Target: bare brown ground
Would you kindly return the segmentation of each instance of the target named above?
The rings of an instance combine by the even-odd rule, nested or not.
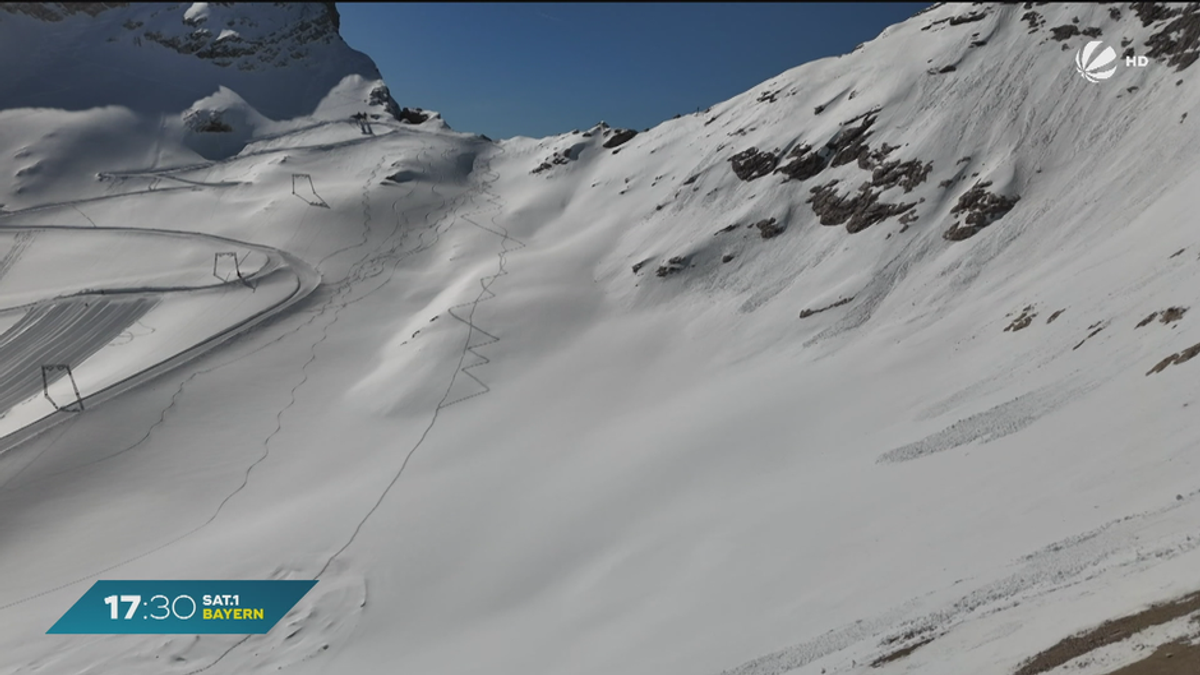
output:
[[[893,651],[878,658],[870,664],[872,668],[877,668],[891,662],[896,661],[909,655],[921,647],[933,641],[935,637],[928,637],[903,648]]]
[[[1200,610],[1200,591],[1168,602],[1156,605],[1136,613],[1108,621],[1093,629],[1065,638],[1053,646],[1034,656],[1017,670],[1013,675],[1038,675],[1095,650],[1124,640],[1147,628],[1163,624]],[[1163,675],[1194,675],[1200,672],[1200,667],[1181,670],[1121,670],[1109,675],[1147,675],[1154,672]],[[1155,654],[1139,663],[1154,664]],[[1200,658],[1199,651],[1190,658]],[[1175,660],[1179,656],[1172,656],[1169,660]]]

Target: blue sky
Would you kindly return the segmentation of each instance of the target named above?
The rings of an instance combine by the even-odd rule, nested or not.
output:
[[[876,37],[884,28],[909,17],[930,3],[595,3],[450,4],[446,3],[338,3],[343,37],[351,46],[372,56],[400,105],[438,110],[453,129],[502,138],[518,135],[541,137],[593,126],[597,121],[640,130],[727,99],[801,63],[849,52],[858,44]]]

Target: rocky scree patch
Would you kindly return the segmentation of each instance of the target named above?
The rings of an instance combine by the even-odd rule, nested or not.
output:
[[[942,235],[946,240],[956,241],[970,238],[1008,213],[1020,199],[1019,195],[1003,196],[991,193],[986,190],[992,183],[987,181],[977,183],[960,197],[958,202],[951,211],[952,215],[965,214],[964,223],[955,223]]]
[[[890,217],[903,214],[915,207],[916,203],[886,203],[878,201],[882,191],[872,190],[869,182],[862,183],[856,192],[845,195],[838,195],[835,188],[837,180],[825,184],[811,189],[812,195],[805,201],[811,205],[822,226],[833,226],[845,224],[847,231],[852,234],[863,230]]]
[[[685,256],[677,256],[669,259],[667,263],[659,267],[656,271],[656,276],[662,278],[672,275],[686,268],[688,260]]]
[[[805,309],[800,312],[799,318],[803,319],[822,312],[844,305],[854,300],[855,295],[841,299],[823,307],[812,309]]]
[[[776,154],[768,151],[759,151],[755,146],[738,153],[729,159],[735,174],[740,180],[748,182],[770,174],[778,164],[778,158]]]
[[[752,224],[750,227],[758,229],[763,239],[770,239],[775,237],[782,233],[786,228],[782,225],[777,223],[775,217],[764,219]]]
[[[1189,308],[1185,307],[1171,307],[1165,310],[1153,312],[1134,327],[1141,328],[1149,324],[1158,318],[1161,324],[1168,325],[1181,319]]]
[[[616,148],[630,140],[638,134],[637,130],[627,129],[621,129],[615,131],[609,139],[605,141],[602,147],[606,149],[611,149]]]
[[[531,174],[539,174],[556,166],[565,165],[578,158],[579,153],[585,145],[580,143],[559,151],[555,151],[548,160],[543,161],[540,165],[531,171]],[[621,194],[625,194],[623,190]],[[628,183],[628,178],[625,182]]]
[[[1004,332],[1017,332],[1031,325],[1033,320],[1037,315],[1032,304],[1024,308],[1019,316],[1008,326],[1004,330]]]
[[[191,131],[199,133],[219,133],[232,132],[234,128],[223,120],[221,112],[217,110],[198,110],[190,113],[185,117],[184,123]]]
[[[1158,31],[1147,38],[1145,44],[1149,49],[1145,56],[1157,59],[1165,59],[1168,66],[1174,67],[1178,73],[1187,68],[1200,58],[1200,4],[1194,3],[1183,4],[1139,2],[1130,4],[1132,9],[1142,21],[1144,28],[1159,22],[1167,21]]]

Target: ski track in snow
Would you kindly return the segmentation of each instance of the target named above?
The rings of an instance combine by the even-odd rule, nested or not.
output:
[[[479,277],[480,292],[473,300],[449,307],[448,312],[462,323],[467,325],[467,336],[458,360],[458,364],[446,387],[445,392],[433,411],[430,421],[418,439],[404,456],[403,460],[391,480],[355,527],[346,542],[328,558],[313,579],[320,579],[333,568],[334,564],[353,544],[367,522],[383,503],[386,497],[399,481],[409,464],[437,423],[441,412],[448,407],[490,392],[491,388],[468,371],[491,362],[475,350],[486,346],[496,344],[500,339],[474,323],[475,308],[483,301],[498,297],[491,289],[492,284],[507,274],[506,263],[509,253],[522,249],[525,245],[510,236],[508,230],[496,222],[496,217],[502,210],[502,203],[498,194],[490,191],[490,186],[499,178],[499,174],[491,170],[491,160],[488,156],[479,173],[489,175],[480,185],[480,192],[487,196],[488,200],[496,212],[491,218],[492,227],[486,227],[464,215],[458,214],[458,207],[452,207],[443,220],[448,221],[449,225],[444,229],[433,226],[433,239],[427,243],[423,241],[411,249],[403,252],[400,256],[392,257],[398,244],[384,250],[383,258],[390,258],[392,272],[404,258],[429,249],[459,220],[500,238],[500,250],[497,254],[497,270],[495,274]],[[481,392],[470,394],[454,400],[447,401],[459,374],[467,375],[482,388]],[[229,646],[207,664],[200,668],[189,671],[187,675],[197,675],[212,668],[257,635],[247,635]],[[386,285],[386,281],[352,301],[338,305],[338,311],[347,306],[362,300]],[[364,189],[364,211],[367,221],[370,221],[370,200],[366,189]],[[468,354],[479,359],[476,363],[465,365]],[[461,316],[453,310],[471,307],[465,316]],[[485,334],[485,340],[474,342],[475,333]],[[367,275],[365,279],[378,275],[383,270],[377,268],[373,274]],[[366,603],[365,591],[360,606]],[[391,230],[394,236],[400,225]],[[398,200],[391,204],[393,210]],[[293,620],[293,625],[298,625],[299,621]],[[504,153],[503,148],[499,148],[500,154]],[[404,222],[409,222],[406,214]],[[449,202],[443,201],[443,207]],[[443,153],[443,161],[447,157]],[[517,246],[509,246],[513,242]],[[332,323],[326,326],[326,331]]]
[[[241,484],[225,497],[211,516],[198,526],[152,549],[80,578],[0,606],[2,611],[99,576],[163,550],[191,536],[213,522],[227,503],[247,486],[253,469],[268,458],[270,440],[283,429],[283,414],[295,403],[297,393],[308,378],[307,370],[317,358],[316,349],[326,339],[342,310],[361,301],[385,287],[402,261],[434,246],[454,222],[456,210],[431,225],[427,222],[432,214],[444,209],[450,201],[443,199],[439,208],[426,212],[426,227],[435,233],[431,241],[424,241],[425,231],[419,232],[419,243],[411,249],[401,250],[402,240],[390,246],[366,250],[329,297],[306,321],[253,350],[224,363],[192,372],[176,389],[171,399],[144,435],[132,444],[116,452],[64,471],[43,476],[40,480],[48,480],[60,475],[81,470],[131,451],[148,441],[155,430],[165,424],[168,414],[179,401],[189,383],[202,376],[235,364],[297,333],[331,311],[334,318],[323,326],[321,336],[311,345],[309,358],[301,368],[302,380],[292,387],[290,401],[276,413],[276,429],[263,440],[263,452],[246,470]],[[342,248],[324,256],[319,265],[348,250],[365,247],[370,241],[372,216],[370,208],[369,190],[382,169],[382,161],[369,175],[362,190],[363,238],[357,245]],[[360,296],[350,300],[344,299],[358,284],[380,275],[390,267],[390,273],[386,279]],[[233,644],[205,666],[191,672],[198,673],[208,670],[253,636],[246,636]],[[388,239],[404,233],[410,219],[406,211],[397,215]],[[414,185],[405,195],[392,201],[392,209],[417,189]],[[431,180],[430,187],[432,194],[437,195],[437,180]],[[326,561],[323,574],[341,551]],[[37,456],[51,449],[57,442],[57,438]],[[442,222],[450,223],[444,230],[439,227]],[[443,160],[450,154],[448,149],[442,153]],[[244,338],[249,333],[238,336],[233,342]],[[38,459],[34,457],[21,471]],[[426,150],[422,149],[418,155],[418,159]],[[15,474],[5,484],[16,478]]]
[[[426,213],[426,228],[434,230],[434,239],[429,242],[422,242],[412,249],[396,253],[399,244],[383,249],[384,255],[380,256],[390,267],[391,274],[381,284],[352,300],[339,300],[354,283],[374,277],[383,272],[382,264],[373,269],[371,274],[364,274],[361,267],[348,273],[332,290],[333,295],[314,310],[296,313],[309,315],[306,320],[249,351],[216,365],[194,371],[177,386],[168,403],[160,412],[159,419],[135,442],[117,451],[62,471],[48,474],[34,482],[39,482],[87,468],[138,448],[150,439],[153,433],[167,421],[167,416],[192,382],[203,376],[237,364],[301,332],[331,311],[336,311],[361,301],[385,287],[401,262],[408,257],[424,251],[436,244],[443,231],[438,230],[439,221],[431,226],[428,221],[431,215],[444,209],[449,202],[443,198],[440,206]],[[326,255],[318,262],[318,266],[354,246],[343,248]],[[238,335],[228,343],[231,347],[249,338],[252,333],[248,332]],[[404,225],[410,223],[406,212],[398,215],[397,223],[392,232],[393,236],[402,229],[398,218],[404,218]],[[415,186],[409,192],[393,201],[393,207],[413,193]],[[431,182],[430,187],[433,194],[438,195],[436,182]],[[422,239],[426,232],[422,231],[418,236]],[[218,354],[213,354],[208,358],[216,358]]]
[[[191,199],[172,200],[168,194],[211,191],[245,200],[245,215],[269,213],[281,200],[264,192],[258,172],[268,166],[261,159],[287,152],[311,152],[300,161],[310,171],[333,165],[349,174],[329,193],[332,207],[317,192],[315,181],[297,195],[311,207],[300,207],[291,196],[282,199],[302,214],[282,251],[305,236],[331,250],[314,265],[337,268],[341,279],[329,280],[293,310],[271,317],[254,331],[244,331],[226,342],[229,350],[212,350],[192,368],[173,368],[174,376],[161,392],[173,392],[168,401],[156,398],[137,411],[146,415],[128,437],[133,443],[56,468],[54,473],[25,472],[57,447],[79,418],[72,417],[0,485],[0,491],[29,488],[122,457],[134,465],[163,441],[161,433],[180,424],[177,404],[212,392],[195,386],[207,376],[237,364],[250,365],[264,351],[287,341],[286,361],[271,372],[271,399],[254,404],[250,398],[240,400],[263,428],[246,439],[248,445],[219,483],[206,486],[211,496],[202,509],[184,511],[182,524],[126,550],[101,550],[99,559],[123,561],[57,586],[69,573],[41,577],[54,588],[21,590],[33,594],[0,607],[1,611],[94,578],[163,550],[215,523],[206,540],[236,520],[234,512],[285,470],[284,440],[299,440],[315,423],[301,411],[316,409],[339,341],[369,327],[384,335],[395,315],[357,317],[346,311],[405,278],[399,270],[404,261],[434,250],[454,227],[473,247],[483,241],[497,246],[495,266],[484,248],[469,276],[452,264],[432,268],[453,276],[448,306],[438,306],[455,319],[433,367],[432,379],[416,384],[386,382],[403,394],[418,391],[436,397],[436,389],[445,385],[441,399],[412,412],[421,436],[392,446],[356,448],[361,470],[377,471],[380,487],[355,498],[361,507],[332,513],[321,535],[328,548],[305,556],[300,565],[276,569],[271,577],[314,577],[322,580],[319,590],[301,602],[267,635],[143,641],[145,649],[103,648],[101,639],[69,643],[77,671],[122,665],[151,669],[191,669],[190,674],[285,669],[321,655],[332,643],[340,663],[355,662],[361,672],[373,657],[383,668],[430,664],[449,673],[475,672],[485,667],[498,672],[554,672],[528,665],[542,660],[570,665],[562,671],[658,673],[643,659],[676,660],[690,664],[669,672],[725,669],[723,675],[777,675],[808,667],[807,673],[868,673],[868,664],[881,656],[932,639],[917,658],[891,664],[889,672],[946,672],[937,659],[979,648],[1013,626],[1005,635],[1004,659],[1021,655],[1031,643],[1023,633],[1018,639],[1006,639],[1018,631],[1032,609],[1106,588],[1106,581],[1142,578],[1154,566],[1200,549],[1190,524],[1200,512],[1200,489],[1143,511],[1148,503],[1145,491],[1171,485],[1170,493],[1183,492],[1175,477],[1193,468],[1188,451],[1195,439],[1183,408],[1194,402],[1194,387],[1180,383],[1189,376],[1177,369],[1145,386],[1147,411],[1157,415],[1125,437],[1121,404],[1091,394],[1152,353],[1157,358],[1195,343],[1194,325],[1185,321],[1166,328],[1151,326],[1122,342],[1111,331],[1066,361],[1078,338],[1063,342],[1066,331],[994,344],[972,325],[993,328],[1008,306],[1040,302],[1039,311],[1071,307],[1067,321],[1110,323],[1130,319],[1127,313],[1159,293],[1185,288],[1172,302],[1193,303],[1194,271],[1178,273],[1196,254],[1163,265],[1169,252],[1193,245],[1194,236],[1179,224],[1191,211],[1169,203],[1155,212],[1167,190],[1184,204],[1194,194],[1189,156],[1195,156],[1188,130],[1160,142],[1164,129],[1175,130],[1175,116],[1195,106],[1194,81],[1183,87],[1174,73],[1136,72],[1138,87],[1086,84],[1075,78],[1070,60],[1089,32],[1066,39],[1030,37],[1017,7],[984,8],[961,29],[949,22],[969,10],[935,4],[930,10],[942,15],[937,24],[918,17],[887,30],[842,59],[809,64],[760,85],[773,93],[766,102],[757,88],[699,114],[665,123],[610,153],[594,140],[579,143],[567,134],[551,139],[515,139],[474,155],[474,165],[465,168],[442,169],[474,149],[465,138],[435,139],[445,144],[440,164],[433,160],[435,143],[419,143],[414,158],[406,154],[417,170],[423,169],[430,194],[426,202],[420,180],[376,190],[376,181],[388,173],[386,155],[392,145],[366,145],[384,137],[411,142],[429,130],[380,120],[381,135],[345,139],[344,120],[280,122],[270,134],[253,136],[237,155],[170,168],[100,172],[96,176],[107,183],[71,192],[57,188],[53,198],[79,198],[0,212],[0,219],[58,208],[73,219],[72,209],[92,226],[96,225],[79,207],[114,200],[166,206],[164,213]],[[480,319],[476,309],[508,291],[534,300],[549,298],[544,324],[608,330],[610,318],[632,349],[613,349],[608,361],[592,346],[593,368],[622,378],[611,391],[628,392],[630,410],[613,416],[610,426],[587,437],[590,444],[556,454],[544,471],[523,471],[521,463],[544,459],[516,447],[524,439],[505,438],[521,431],[498,421],[539,415],[538,404],[501,395],[486,399],[486,405],[455,407],[491,391],[494,384],[481,369],[515,319],[499,309],[504,303],[492,303],[494,322]],[[895,219],[872,224],[871,230],[851,234],[813,224],[814,209],[800,205],[814,182],[774,189],[730,176],[728,155],[748,147],[775,148],[779,159],[797,145],[819,143],[867,108],[881,113],[868,145],[904,143],[895,159],[936,162],[928,184],[915,187],[912,198],[928,204],[911,227],[885,232]],[[811,505],[880,496],[854,492],[854,481],[822,481],[821,471],[861,470],[864,456],[878,464],[864,467],[887,478],[906,474],[911,483],[895,487],[895,501],[879,499],[867,506],[894,510],[898,526],[869,532],[879,515],[867,507],[832,513],[837,520],[823,520],[822,536],[877,534],[881,550],[906,544],[908,522],[922,528],[920,544],[928,548],[902,552],[896,558],[909,558],[910,568],[891,567],[892,560],[855,561],[861,568],[840,568],[842,560],[813,560],[802,538],[757,532],[754,525]],[[370,632],[361,622],[368,597],[365,563],[354,554],[380,543],[406,550],[410,540],[461,532],[464,549],[480,544],[470,536],[508,538],[518,543],[536,542],[492,559],[420,551],[396,574],[406,582],[429,581],[429,596],[418,600],[445,608],[444,616],[402,616],[387,609],[370,618],[379,622]],[[433,430],[460,439],[464,466],[443,466],[446,488],[428,499],[433,514],[473,492],[489,499],[496,514],[509,515],[504,509],[517,509],[528,499],[528,519],[505,519],[499,532],[477,516],[477,523],[442,522],[422,515],[417,529],[406,519],[394,532],[384,523],[388,498],[394,502],[405,487],[416,491],[419,481],[404,475],[418,451],[428,457]],[[793,303],[829,296],[850,298],[845,308],[803,325],[803,343],[786,344],[795,353],[799,347],[820,346],[799,359],[770,361],[775,356],[754,345],[743,352],[775,367],[783,381],[757,390],[746,389],[747,413],[758,414],[757,401],[797,403],[770,420],[705,407],[705,400],[735,370],[720,362],[745,337],[780,344],[795,334]],[[698,250],[712,256],[711,218],[719,215],[727,223],[758,212],[779,216],[786,233],[772,242],[772,249],[737,248],[736,264],[706,269],[702,266],[651,289],[652,279],[630,280],[624,258],[647,261],[676,251]],[[804,634],[775,634],[767,649],[739,647],[759,630],[776,631],[771,623],[805,599],[785,597],[825,581],[820,574],[834,574],[854,587],[853,573],[894,574],[924,587],[892,586],[885,601],[849,589],[843,597],[814,592],[817,602],[845,602],[837,618],[803,617]],[[1063,474],[1025,475],[1019,458],[1005,457],[998,450],[1024,437],[1060,439],[1066,432],[1061,424],[1094,413],[1097,427],[1089,429],[1104,444],[1104,454],[1071,442],[1048,449],[1063,453],[1054,469],[1071,473],[1072,486],[1113,501],[1094,513],[1070,502],[1076,494],[1056,490]],[[974,486],[996,487],[997,504],[1024,486],[1036,501],[1038,512],[1014,511],[1001,529],[1014,539],[989,541],[991,559],[965,550],[958,535],[970,531],[970,537],[992,536],[979,531],[978,522],[995,525],[999,520],[969,512],[939,511],[937,519],[913,506],[942,507],[937,491],[970,498]],[[943,232],[955,217],[949,212],[971,183],[994,182],[997,192],[1022,198],[1012,214],[967,241],[944,241]],[[638,497],[638,478],[689,473],[728,490],[728,501],[714,504],[729,541],[708,543],[708,522],[691,525],[722,494],[681,484],[662,488],[643,503],[631,498],[625,505],[639,522],[626,530],[612,507],[625,490]],[[518,213],[554,214],[530,223],[545,228],[526,236],[525,229],[511,228],[546,247],[538,253],[579,257],[578,269],[556,270],[552,265],[510,278],[497,288],[495,283],[508,274],[509,254],[525,247],[500,223]],[[1159,26],[1139,28],[1142,10],[1109,20],[1109,8],[1038,7],[1049,24],[1103,25],[1104,40],[1137,43]],[[695,336],[697,360],[689,365],[709,379],[698,378],[654,398],[637,399],[640,377],[657,384],[677,364],[637,352],[657,339],[676,345]],[[61,147],[79,149],[62,139],[32,142],[14,155],[26,177],[16,171],[12,183],[33,186],[26,195],[43,194]],[[513,192],[507,190],[511,157],[499,162],[508,147],[523,162],[564,139],[572,146],[570,164],[545,176],[549,184],[513,181]],[[579,379],[553,351],[536,345],[505,346],[503,353],[539,360],[538,392],[575,391]],[[35,63],[81,58],[87,41],[72,40],[51,25],[23,57]],[[433,633],[411,653],[397,653],[386,631],[396,623],[412,620],[446,621],[444,634]],[[861,154],[859,165],[827,168],[819,181],[840,183],[839,195],[871,176],[882,161]],[[151,165],[178,151],[167,140],[167,117],[160,114],[154,148],[147,158],[114,155],[103,168]],[[738,587],[743,623],[705,636],[725,608],[714,590],[724,580]],[[813,459],[784,446],[811,429],[815,439],[845,441],[847,452]],[[604,415],[603,382],[593,392],[579,392],[577,408],[563,407],[585,424],[610,422]],[[870,434],[872,424],[924,422],[919,431],[854,446],[855,433]],[[627,309],[642,310],[648,297],[676,313],[666,325],[653,325],[663,315],[613,312],[604,303],[626,291]],[[580,561],[561,555],[574,542],[545,536],[569,532],[583,544],[612,543],[613,557],[605,559],[581,548]],[[62,664],[52,647],[26,650],[33,662],[14,666],[20,671],[52,672]],[[662,598],[684,598],[695,605],[685,620],[691,625],[667,627]],[[0,261],[0,279],[21,259],[36,233],[23,231]],[[667,185],[653,192],[662,177],[702,179],[684,198],[664,199]],[[816,419],[810,411],[842,398],[861,405],[844,418]],[[22,328],[46,318],[36,306],[10,327],[6,314],[0,341],[22,334]],[[815,360],[846,369],[845,386],[819,380],[819,369],[805,370]],[[738,430],[736,456],[721,447],[717,434],[699,434],[686,427]],[[328,92],[338,106],[362,106],[367,89]],[[98,345],[104,334],[117,343],[137,335],[132,327],[113,337],[116,322],[87,337]],[[951,583],[928,568],[944,553],[949,561],[946,568],[967,577]],[[593,287],[600,308],[579,307],[568,293]],[[485,469],[519,470],[523,490],[497,480]],[[336,211],[339,233],[329,234],[306,222]],[[222,204],[223,229],[247,225],[238,222],[240,204]],[[781,563],[778,569],[747,560],[747,552],[766,550]],[[522,598],[503,597],[509,582],[534,577]],[[676,563],[661,578],[669,578],[669,586],[655,578],[657,563],[687,560],[683,570]],[[980,658],[963,670],[999,671],[998,663]],[[597,271],[621,266],[621,282],[595,278]],[[1042,509],[1063,508],[1061,523],[1045,524]],[[711,557],[690,556],[685,544],[705,544]],[[587,485],[594,474],[635,480]],[[1150,256],[1137,247],[1146,240],[1168,249]],[[117,14],[105,14],[96,27],[115,31]],[[74,515],[70,510],[31,509],[34,516]],[[33,380],[17,382],[19,397],[37,391]],[[496,592],[496,598],[468,597],[460,588]],[[536,512],[547,503],[562,511],[561,520]],[[28,353],[12,355],[16,370],[27,370]],[[810,576],[799,577],[791,565],[820,567]],[[879,367],[880,377],[869,381],[857,368]],[[553,614],[559,605],[579,610],[577,618]],[[636,188],[622,203],[613,187],[626,175],[623,195]],[[62,339],[64,327],[50,320],[45,329]],[[836,541],[821,540],[835,559],[847,549],[835,549]],[[385,225],[382,205],[391,200],[392,223]],[[26,89],[58,86],[25,78]],[[372,589],[380,597],[395,599],[396,589]],[[880,386],[867,397],[847,388]],[[353,443],[355,429],[331,430]],[[603,664],[570,657],[602,654]],[[71,551],[38,541],[39,551]],[[770,573],[782,578],[786,588],[772,588]],[[879,331],[897,339],[872,345]],[[659,442],[643,442],[639,423]],[[998,614],[1002,627],[977,620]],[[648,212],[670,206],[660,221]],[[411,223],[413,212],[424,212],[423,224]],[[686,349],[675,349],[670,357],[690,358]],[[466,187],[456,194],[460,174],[467,174]],[[1046,331],[1077,330],[1063,322]],[[95,168],[74,176],[83,185]],[[136,69],[110,68],[137,79]],[[679,428],[651,429],[656,423],[675,423]],[[627,363],[655,363],[622,372]],[[423,294],[439,290],[433,284],[415,289]],[[727,307],[702,296],[720,294]],[[709,659],[710,654],[736,654],[736,658]],[[928,368],[937,378],[917,382]],[[1162,579],[1144,579],[1142,592]],[[78,570],[107,564],[84,561]],[[812,401],[828,386],[828,400]],[[513,456],[485,452],[498,446]],[[696,403],[682,413],[671,406]],[[922,498],[906,501],[906,488]],[[1151,166],[1140,154],[1159,156]],[[317,157],[318,153],[344,152],[341,156]],[[561,303],[573,312],[556,315]],[[303,508],[324,509],[324,504],[304,504]],[[950,345],[934,341],[951,334]],[[303,499],[283,487],[288,499]],[[679,432],[677,448],[669,432]],[[981,513],[993,504],[976,504]]]
[[[123,329],[141,318],[157,304],[157,298],[135,298],[130,301],[115,301],[93,298],[90,302],[79,299],[48,303],[26,313],[19,322],[0,337],[0,381],[4,381],[4,388],[0,395],[0,411],[7,411],[13,406],[43,391],[45,384],[40,366],[50,363],[81,363],[120,334]]]
[[[270,453],[269,441],[282,430],[282,415],[295,403],[297,391],[308,381],[308,369],[315,360],[317,347],[327,339],[329,330],[337,321],[342,310],[357,301],[341,301],[359,279],[363,268],[374,252],[369,248],[358,260],[330,298],[309,320],[288,333],[233,360],[210,368],[194,371],[179,386],[168,404],[163,408],[159,418],[138,441],[122,450],[61,472],[43,476],[42,481],[70,472],[74,472],[125,453],[141,445],[150,438],[154,430],[165,423],[168,413],[177,403],[187,384],[196,378],[233,364],[254,354],[274,343],[314,322],[332,308],[334,318],[323,326],[321,336],[311,345],[309,358],[301,368],[302,379],[291,389],[289,402],[276,414],[276,428],[263,440],[263,452],[246,470],[241,484],[222,500],[209,518],[194,528],[171,540],[149,550],[90,574],[5,604],[0,606],[0,612],[43,596],[102,575],[165,549],[202,530],[214,521],[227,503],[247,486],[253,469],[267,459]],[[369,190],[382,168],[382,160],[368,175],[363,188],[363,239],[358,245],[341,249],[323,257],[318,265],[347,250],[365,247],[370,240],[372,218],[369,206]],[[62,202],[35,208],[57,208],[72,203]],[[393,230],[392,236],[400,229],[397,225]],[[381,269],[364,278],[377,275]]]

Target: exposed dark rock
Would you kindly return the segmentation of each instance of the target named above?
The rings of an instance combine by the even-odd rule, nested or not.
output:
[[[906,194],[925,181],[932,169],[932,162],[927,162],[923,166],[919,160],[912,160],[904,162],[894,160],[880,165],[873,170],[872,177],[872,185],[885,189],[900,185]]]
[[[1081,33],[1085,36],[1093,38],[1101,37],[1102,33],[1101,29],[1098,27],[1090,27],[1082,30]]]
[[[815,309],[806,309],[801,311],[799,315],[801,319],[844,305],[854,300],[855,295],[849,297],[843,298],[829,305]]]
[[[389,115],[395,119],[403,121],[402,114],[402,110],[392,96],[389,89],[384,85],[380,84],[371,90],[368,97],[368,105],[381,107]]]
[[[751,181],[771,173],[776,167],[778,163],[778,156],[768,151],[759,151],[756,147],[752,147],[735,155],[729,160],[732,164],[733,171],[738,178],[744,181]]]
[[[1145,326],[1150,324],[1158,315],[1157,310],[1138,323],[1135,327],[1135,329],[1139,329]]]
[[[835,188],[837,180],[830,183],[812,188],[812,196],[807,200],[822,225],[829,226],[845,224],[848,233],[855,233],[865,229],[892,216],[900,215],[914,208],[916,203],[885,203],[879,202],[880,191],[872,191],[870,183],[866,182],[860,185],[857,192],[843,196],[838,195]]]
[[[196,29],[185,35],[167,35],[158,31],[147,31],[139,36],[180,53],[212,61],[215,65],[226,67],[237,61],[239,70],[255,70],[266,66],[285,67],[293,60],[309,56],[307,45],[319,43],[328,44],[341,39],[337,32],[341,21],[334,3],[310,3],[302,6],[299,20],[288,23],[279,30],[251,40],[238,36],[222,38],[207,28],[199,27],[200,21],[190,22]],[[65,7],[73,3],[60,3]]]
[[[411,109],[404,107],[397,113],[396,117],[399,121],[414,124],[419,124],[423,123],[429,119],[429,115],[418,109]]]
[[[1004,329],[1004,332],[1017,332],[1031,325],[1032,321],[1037,315],[1034,311],[1034,307],[1031,305],[1024,308],[1021,313],[1009,326]]]
[[[1119,21],[1122,15],[1121,10],[1117,7],[1110,7],[1109,12],[1110,18],[1115,21]]]
[[[825,105],[819,105],[814,108],[814,115],[818,115],[822,113],[825,109]]]
[[[1089,327],[1090,332],[1086,337],[1073,347],[1072,351],[1079,349],[1089,339],[1095,336],[1106,328],[1103,322],[1099,322]]]
[[[131,3],[1,3],[0,9],[12,13],[25,14],[44,21],[57,22],[62,20],[67,16],[79,13],[84,13],[94,17],[102,12],[110,9],[128,6]]]
[[[1032,10],[1026,12],[1021,16],[1021,20],[1025,21],[1029,26],[1031,34],[1037,31],[1045,22],[1043,17],[1037,12]]]
[[[951,17],[948,22],[950,26],[955,26],[982,20],[987,16],[987,12],[972,12],[965,14]]]
[[[232,132],[233,128],[223,120],[221,112],[216,110],[198,110],[190,113],[185,117],[184,123],[191,131],[199,133],[217,133]]]
[[[580,143],[564,149],[554,152],[548,160],[543,161],[541,165],[532,171],[533,174],[537,174],[547,170],[555,166],[565,165],[578,158],[579,153],[585,144]],[[625,182],[628,183],[628,178]]]
[[[760,234],[763,239],[770,239],[775,237],[782,233],[786,228],[781,225],[776,223],[776,218],[772,218],[764,219],[752,225],[759,230]]]
[[[1057,41],[1063,41],[1080,34],[1078,26],[1071,24],[1067,24],[1051,28],[1052,38]]]
[[[1187,68],[1200,58],[1200,5],[1193,3],[1174,5],[1169,8],[1159,7],[1160,3],[1133,3],[1132,7],[1142,18],[1144,26],[1154,22],[1146,20],[1146,16],[1160,16],[1164,19],[1171,19],[1155,33],[1148,37],[1145,43],[1150,49],[1146,52],[1146,56],[1157,59],[1166,58],[1167,65],[1175,67],[1177,72]],[[1139,8],[1145,5],[1155,5],[1154,9],[1145,9],[1145,17]]]
[[[1002,217],[1013,208],[1020,198],[1018,195],[1010,196],[1002,196],[987,192],[985,188],[991,185],[990,180],[975,185],[961,196],[957,204],[950,212],[955,215],[965,213],[964,224],[956,223],[943,234],[945,239],[955,241],[969,238]]]
[[[811,146],[805,144],[794,147],[789,154],[790,162],[776,169],[776,173],[782,173],[786,176],[785,180],[798,180],[803,181],[816,175],[826,167],[827,163],[826,159],[811,151]]]
[[[847,126],[856,119],[846,123],[835,138],[826,146],[835,153],[831,156],[830,165],[836,167],[858,160],[861,155],[865,155],[869,149],[865,141],[870,135],[870,129],[877,118],[873,112],[869,112],[861,116],[861,123],[856,127]]]
[[[736,222],[723,228],[714,233],[714,236],[731,232],[737,229],[739,225]]]
[[[878,668],[890,663],[906,657],[910,655],[918,649],[930,643],[936,639],[935,636],[927,636],[913,643],[883,655],[877,658],[870,663],[872,668]]]
[[[942,19],[934,21],[927,25],[920,29],[924,31],[929,30],[935,26],[948,22],[950,18],[945,18],[947,19]]]
[[[1160,322],[1164,325],[1180,320],[1184,315],[1188,309],[1187,307],[1170,307],[1162,312],[1160,318]]]
[[[1051,324],[1061,315],[1066,311],[1065,308],[1056,311],[1051,314],[1047,320],[1047,324]]]
[[[784,90],[780,89],[775,91],[766,91],[761,93],[756,102],[767,102],[772,103],[777,101],[777,95]]]
[[[858,165],[861,169],[868,170],[873,170],[879,167],[891,152],[897,150],[901,146],[891,146],[885,142],[878,149],[870,150],[866,153],[858,155]]]
[[[683,185],[691,185],[699,178],[699,174],[695,174],[686,179],[683,183]]]
[[[656,271],[656,276],[660,277],[666,277],[679,271],[685,268],[687,263],[687,258],[682,256],[679,256],[670,258],[667,264],[659,267]]]
[[[637,263],[632,266],[632,270],[635,275],[653,258],[648,258]]]
[[[1156,2],[1137,2],[1131,3],[1130,8],[1141,21],[1144,28],[1154,23],[1167,20],[1178,15],[1178,10],[1170,7],[1166,3]]]
[[[1167,357],[1161,361],[1146,374],[1148,375],[1160,372],[1172,365],[1180,365],[1190,360],[1200,354],[1200,342],[1182,351]]]
[[[608,149],[615,148],[627,142],[637,135],[638,131],[630,129],[622,129],[616,131],[613,136],[606,141],[602,147]]]
[[[724,254],[721,259],[722,263],[727,263],[731,261],[735,258],[734,254]]]

